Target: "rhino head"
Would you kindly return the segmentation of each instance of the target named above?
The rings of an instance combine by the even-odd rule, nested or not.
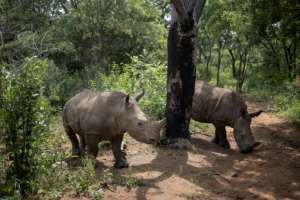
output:
[[[263,111],[260,110],[260,111],[253,113],[248,113],[247,111],[243,110],[242,110],[240,115],[234,124],[234,136],[239,148],[241,153],[251,153],[255,147],[259,145],[260,143],[255,141],[255,139],[253,136],[250,125],[251,125],[252,118],[257,116],[261,114]]]
[[[143,91],[134,97],[130,97],[128,94],[122,101],[121,108],[122,112],[119,119],[121,124],[122,130],[126,131],[129,135],[138,141],[149,144],[152,143],[152,144],[157,143],[160,139],[160,130],[164,127],[166,123],[165,119],[158,121],[153,121],[149,120],[141,109],[138,104],[138,102],[142,97],[144,94],[144,89]]]

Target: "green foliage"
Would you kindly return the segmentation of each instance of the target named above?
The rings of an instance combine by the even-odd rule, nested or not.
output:
[[[52,62],[48,71],[48,75],[46,81],[47,91],[47,95],[49,99],[51,105],[54,111],[58,111],[62,109],[67,100],[71,99],[70,98],[78,93],[85,88],[88,88],[89,84],[89,79],[94,79],[94,76],[90,75],[92,70],[85,69],[80,72],[69,73],[67,70],[60,69],[56,67]]]
[[[49,28],[49,35],[48,39],[53,42],[49,44],[49,56],[54,60],[56,65],[65,67],[70,71],[80,70],[87,67],[96,65],[104,71],[109,72],[109,68],[112,63],[129,63],[131,55],[138,55],[145,49],[149,51],[163,49],[164,39],[163,34],[164,30],[159,17],[161,12],[148,1],[132,0],[119,2],[117,1],[93,0],[87,0],[85,1],[80,1],[77,6],[68,10],[69,13],[58,18],[55,22],[53,26]]]
[[[133,57],[131,63],[129,64],[113,65],[111,73],[107,75],[99,73],[99,78],[94,81],[90,82],[91,87],[95,89],[110,90],[118,90],[122,91],[127,92],[132,95],[138,92],[143,88],[145,89],[145,96],[142,98],[141,105],[144,111],[148,114],[157,118],[161,118],[164,114],[164,110],[166,90],[165,88],[166,80],[166,71],[164,63],[158,62],[148,62],[152,58],[144,57]]]
[[[196,121],[192,120],[191,119],[190,126],[190,132],[193,133],[199,133],[204,134],[202,133],[209,132],[212,136],[213,131],[212,133],[212,129],[210,129],[211,125],[206,123],[200,123]]]
[[[217,52],[219,41],[223,43],[221,68],[226,67],[232,68],[232,76],[227,78],[236,79],[236,89],[240,91],[247,82],[248,77],[256,79],[257,73],[260,77],[264,76],[265,84],[270,84],[268,81],[276,76],[276,81],[284,82],[286,80],[292,81],[299,72],[299,44],[300,40],[299,29],[299,20],[294,20],[298,12],[292,8],[299,7],[299,2],[295,1],[276,1],[276,3],[265,0],[259,1],[242,0],[232,1],[226,1],[215,0],[211,1],[207,1],[201,20],[199,31],[199,43],[200,51],[199,68],[202,69],[200,76],[207,79],[205,75],[210,73],[214,74],[218,56]],[[211,56],[209,54],[211,49]]]
[[[51,165],[44,165],[48,167],[40,177],[39,184],[39,188],[38,195],[44,199],[57,199],[61,198],[65,191],[69,191],[73,195],[77,196],[82,195],[89,197],[93,199],[100,199],[102,194],[102,188],[100,179],[96,176],[95,171],[95,161],[88,158],[86,158],[81,161],[81,165],[78,167],[73,169],[69,167],[67,163],[63,160],[52,162],[51,161]],[[63,152],[52,149],[57,154],[62,154]],[[54,158],[53,155],[48,155],[48,158]]]
[[[95,167],[95,162],[93,159],[85,158],[81,160],[74,158],[66,151],[65,144],[69,142],[69,141],[64,131],[59,117],[53,117],[50,124],[50,131],[51,135],[47,138],[47,142],[44,146],[44,151],[40,154],[39,171],[39,177],[37,181],[38,187],[38,196],[42,199],[60,199],[66,191],[73,195],[83,195],[92,199],[101,199],[102,191],[101,181],[102,179],[96,176]]]
[[[124,186],[128,188],[129,189],[133,188],[138,187],[144,186],[144,184],[142,180],[136,177],[134,177],[130,175],[125,175],[127,176],[121,176],[118,181],[118,185]]]
[[[293,122],[299,125],[300,119],[300,111],[299,107],[300,99],[300,88],[292,83],[288,81],[282,81],[282,76],[274,76],[268,79],[264,80],[259,79],[260,75],[258,73],[256,79],[252,78],[248,80],[247,87],[249,92],[253,94],[257,100],[266,101],[270,103],[274,107],[269,107],[270,111],[276,112],[289,118]]]
[[[82,168],[71,173],[67,176],[67,182],[69,182],[71,187],[75,192],[77,195],[82,193],[86,193],[89,197],[91,195],[93,196],[97,196],[97,192],[99,192],[99,196],[100,198],[101,191],[101,187],[100,182],[99,182],[95,172],[95,161],[91,159],[87,158],[83,160],[82,161]],[[95,188],[98,188],[98,191],[94,191]]]
[[[10,195],[14,192],[19,190],[22,195],[26,195],[30,193],[34,193],[36,190],[35,180],[38,168],[38,160],[36,157],[41,151],[41,146],[45,140],[48,127],[48,106],[47,101],[43,96],[43,84],[48,66],[46,61],[36,59],[32,58],[33,59],[27,59],[23,65],[21,71],[14,74],[9,74],[6,77],[7,84],[3,91],[1,114],[1,121],[2,121],[0,129],[3,133],[2,135],[5,146],[5,154],[7,154],[9,158],[8,162],[10,163],[6,173],[6,180],[0,192],[6,195]]]
[[[283,115],[287,116],[290,120],[299,126],[300,126],[300,100],[298,99],[299,100],[295,100],[287,110],[283,112]]]
[[[119,174],[116,176],[114,176],[113,172],[109,169],[107,169],[103,171],[103,172],[101,184],[102,186],[107,187],[110,185],[117,185],[121,186],[126,187],[129,189],[137,187],[144,186],[144,184],[142,180],[136,177],[134,177],[131,175],[127,175],[123,176]]]

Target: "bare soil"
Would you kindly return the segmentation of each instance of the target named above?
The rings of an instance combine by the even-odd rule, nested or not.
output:
[[[257,140],[263,143],[253,153],[244,155],[239,153],[235,142],[233,136],[231,127],[227,129],[230,143],[232,148],[229,150],[224,149],[210,142],[214,130],[212,128],[205,133],[192,134],[192,143],[194,147],[190,150],[175,149],[171,149],[163,147],[157,148],[144,144],[139,143],[128,137],[127,147],[128,145],[127,158],[130,164],[128,169],[117,170],[113,168],[113,157],[111,151],[100,152],[97,158],[98,163],[97,172],[100,176],[104,169],[110,168],[113,172],[114,176],[126,176],[130,175],[142,179],[143,185],[129,190],[128,188],[119,186],[104,190],[104,194],[103,199],[108,200],[190,200],[241,200],[245,199],[250,200],[254,199],[277,200],[300,199],[300,131],[292,124],[285,119],[277,116],[271,113],[266,112],[253,120],[252,125],[253,133]],[[255,111],[259,109],[268,109],[266,104],[249,100],[248,105],[250,111]]]

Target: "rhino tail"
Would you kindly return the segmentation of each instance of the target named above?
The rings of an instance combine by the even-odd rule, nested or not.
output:
[[[249,113],[250,117],[254,118],[255,117],[259,116],[262,112],[265,112],[263,110],[259,110],[259,111],[251,113]]]

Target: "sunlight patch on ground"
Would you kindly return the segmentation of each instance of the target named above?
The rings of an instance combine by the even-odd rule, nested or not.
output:
[[[248,191],[258,196],[260,198],[258,199],[273,200],[277,200],[277,198],[275,196],[273,192],[270,192],[260,191],[255,188],[249,188]]]
[[[155,179],[162,175],[164,173],[160,171],[156,171],[152,170],[154,171],[149,170],[149,171],[137,173],[135,173],[135,177],[136,176],[143,179]]]
[[[208,161],[207,156],[199,154],[198,153],[195,157],[195,154],[190,152],[189,151],[188,156],[187,165],[190,165],[197,168],[206,168],[213,167],[211,163],[211,162]]]
[[[204,195],[204,194],[208,195],[209,192],[203,188],[193,183],[195,181],[187,180],[184,178],[178,177],[177,175],[173,175],[170,177],[162,181],[158,182],[157,186],[159,187],[162,192],[167,193],[171,196],[176,196],[176,199],[186,199],[186,196],[192,196],[196,194],[199,195]],[[150,193],[146,196],[150,198],[148,199],[156,199],[152,197]],[[183,184],[186,187],[182,187]],[[172,190],[169,189],[172,188]]]
[[[133,166],[146,165],[150,163],[157,157],[157,153],[155,153],[149,154],[145,156],[144,154],[140,153],[141,154],[131,155],[127,155],[127,158],[131,166]]]
[[[212,154],[219,157],[228,157],[228,155],[224,153],[214,152],[212,150],[211,154]]]

